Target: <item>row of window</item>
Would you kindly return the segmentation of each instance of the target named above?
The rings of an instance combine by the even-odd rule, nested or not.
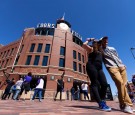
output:
[[[10,56],[14,55],[16,50],[17,50],[17,47],[13,48],[12,48],[6,51],[2,52],[1,53],[0,58],[8,58],[6,57]],[[2,63],[0,60],[0,68],[4,67],[4,68],[10,64],[9,61],[10,60],[11,63],[12,58],[10,59],[8,59],[5,61],[3,59]],[[15,61],[15,66],[17,64],[20,56],[17,56],[16,60]],[[24,45],[22,45],[19,52],[20,54],[22,52]],[[5,66],[4,63],[4,61],[5,62]],[[3,65],[4,65],[4,66],[3,67]]]
[[[43,56],[42,65],[43,66],[47,66],[48,62],[48,56]],[[40,57],[41,56],[37,55],[36,54],[33,65],[38,65],[40,58]],[[32,59],[32,55],[28,55],[25,65],[30,65],[31,59]]]
[[[0,58],[1,57],[2,58],[6,58],[8,56],[14,55],[15,49],[16,48],[12,48],[12,49],[7,51],[1,52]],[[51,45],[50,44],[46,44],[45,50],[44,51],[45,53],[49,53],[50,51],[50,47]],[[34,52],[35,46],[37,44],[33,43],[32,42],[29,52]],[[37,52],[41,52],[42,50],[43,44],[41,43],[38,44]],[[60,55],[65,55],[65,47],[61,46],[60,51]],[[77,55],[76,51],[74,49],[73,51],[73,58],[76,59]],[[81,61],[81,55],[79,52],[78,55],[78,60]],[[23,44],[20,50],[20,54],[24,46]],[[84,57],[82,54],[82,58],[83,64],[84,62]]]
[[[14,55],[15,51],[17,48],[18,47],[14,48],[13,48],[3,52],[1,52],[0,57],[1,58],[5,58],[9,56]]]
[[[73,67],[74,71],[77,71],[77,69],[78,68],[78,71],[81,72],[82,74],[82,64],[78,63],[78,67],[77,67],[77,62],[73,61]],[[85,74],[86,73],[84,64],[83,66],[83,73]]]
[[[35,35],[43,35],[48,36],[49,35],[53,36],[54,34],[54,28],[37,28],[35,31]]]
[[[65,59],[64,58],[60,58],[60,64],[59,62],[60,67],[65,67]],[[61,46],[60,49],[60,55],[65,56],[65,47]],[[78,52],[78,60],[81,61],[81,59],[84,64],[84,55],[81,56],[81,53]],[[44,56],[42,65],[45,66],[46,66],[48,58],[48,56]],[[45,51],[43,52],[48,53],[50,52],[50,44],[46,44]],[[35,57],[34,65],[38,65],[38,64],[40,57],[39,55]],[[39,43],[38,45],[37,52],[41,52],[42,50],[42,48],[43,44]],[[32,43],[30,48],[30,52],[34,52],[35,44],[36,43]],[[30,63],[31,57],[33,56],[29,55],[31,56],[28,56],[26,63],[26,65],[29,65]],[[77,59],[77,53],[74,49],[73,52],[73,59]],[[19,58],[18,56],[15,62],[15,66],[16,65],[19,59]],[[21,52],[24,46],[23,44],[20,50],[20,52]],[[14,49],[12,48],[11,52],[13,52]]]
[[[81,53],[78,52],[78,60],[83,62],[84,64],[84,55],[81,56]],[[73,59],[77,59],[77,53],[74,49],[73,52]]]
[[[77,71],[81,72],[82,74],[82,64],[79,63],[78,66],[78,70],[77,69],[77,62],[73,61],[73,67],[74,71]],[[4,68],[9,65],[9,59],[7,59],[6,62],[4,60],[1,62],[0,63],[1,67],[0,65],[1,69],[3,67]],[[44,56],[43,55],[42,66],[47,66],[48,64],[48,56]],[[59,67],[65,67],[65,59],[64,58],[60,58],[59,61]],[[40,56],[38,55],[36,55],[34,61],[33,65],[38,65],[39,64]],[[28,55],[27,58],[25,65],[30,65],[32,57],[32,55]],[[83,64],[83,72],[85,75],[86,71],[85,72],[85,67]],[[15,66],[17,63],[19,58],[18,56],[16,61],[15,62]],[[5,62],[5,66],[4,63],[4,61]],[[11,63],[11,58],[10,61]]]
[[[83,64],[83,71],[82,68],[82,64],[78,63],[78,67],[77,64],[77,62],[73,61],[73,69],[74,71],[78,71],[82,73],[86,74],[85,67]],[[60,58],[59,61],[59,67],[65,67],[65,59],[64,58]]]
[[[10,63],[12,59],[13,58],[9,59],[5,60],[7,61],[2,60],[4,61],[0,62],[0,68],[4,68],[8,66]]]
[[[53,36],[54,34],[55,29],[53,28],[36,28],[35,33],[35,35],[43,35],[48,36],[49,35]],[[73,42],[81,46],[82,46],[83,42],[77,37],[73,35]]]
[[[73,61],[73,67],[74,71],[79,71],[80,72],[82,73],[82,66],[79,62],[78,66],[78,70],[77,69],[77,62]],[[43,66],[47,66],[48,64],[48,56],[43,56],[42,65]],[[65,59],[64,58],[60,58],[59,61],[59,67],[65,67]],[[7,59],[6,62],[4,61],[2,61],[2,64],[0,61],[1,67],[2,68],[3,67],[4,68],[9,65],[8,62],[9,64],[9,59]],[[40,56],[38,55],[36,55],[34,61],[33,65],[38,65],[39,64]],[[28,55],[25,65],[30,65],[32,57],[32,55]],[[85,66],[83,66],[83,73],[85,74],[86,73],[85,70]],[[15,62],[15,66],[17,63],[19,58],[19,56]],[[5,62],[5,65],[3,65],[4,63]]]
[[[50,51],[50,44],[46,44],[45,50],[44,51],[45,53],[49,53]],[[35,46],[37,44],[33,43],[32,42],[29,52],[34,52]],[[42,50],[43,44],[41,43],[38,44],[37,52],[41,52]]]
[[[79,63],[78,66],[78,71],[77,69],[77,62],[73,61],[73,67],[74,71],[77,71],[81,72],[82,74],[82,64]],[[42,65],[43,66],[47,66],[48,64],[48,56],[43,56]],[[60,58],[59,61],[59,67],[65,67],[65,59],[64,58]],[[36,55],[34,61],[33,65],[38,65],[39,64],[40,56],[38,55]],[[25,65],[30,65],[32,57],[32,55],[28,55]],[[83,66],[83,73],[85,74],[86,73],[84,64]]]
[[[83,45],[83,43],[78,37],[74,36],[73,37],[73,42],[81,46]]]
[[[50,47],[51,45],[50,44],[46,44],[45,50],[44,51],[45,53],[49,53],[50,51]],[[60,49],[60,55],[66,56],[65,55],[65,47],[61,46]],[[81,59],[84,64],[84,55],[81,56],[81,53],[78,52],[78,60],[81,61]],[[37,52],[41,52],[42,50],[43,44],[41,43],[38,44]],[[35,46],[37,44],[33,43],[32,43],[30,48],[30,52],[34,52]],[[74,49],[73,52],[73,59],[77,59],[77,53]]]
[[[47,66],[48,64],[48,56],[43,56],[42,65],[43,66]],[[59,63],[60,68],[61,67],[65,67],[65,59],[64,58],[60,58]],[[34,61],[33,65],[38,65],[39,64],[40,56],[38,55],[36,55]],[[32,57],[32,55],[28,55],[27,58],[25,65],[30,65]]]

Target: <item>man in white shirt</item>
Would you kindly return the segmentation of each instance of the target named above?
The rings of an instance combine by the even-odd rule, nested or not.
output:
[[[84,94],[84,98],[86,101],[86,95],[89,101],[88,90],[88,85],[85,83],[84,82],[81,86],[83,94]]]
[[[38,93],[39,96],[39,102],[41,102],[42,97],[42,93],[44,85],[44,81],[42,77],[40,77],[37,82],[38,84],[34,90],[34,94],[32,98],[33,101]]]

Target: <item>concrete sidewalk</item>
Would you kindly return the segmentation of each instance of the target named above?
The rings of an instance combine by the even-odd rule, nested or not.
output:
[[[93,102],[79,101],[72,101],[68,100],[64,101],[55,101],[48,99],[46,99],[41,102],[37,101],[39,100],[34,100],[34,102],[29,100],[27,100],[24,102],[20,100],[21,101],[7,100],[0,100],[0,115],[127,115],[127,113],[124,113],[120,111],[119,107],[119,103],[114,101],[107,101],[108,106],[112,107],[112,111],[110,112],[106,112],[99,110],[97,103]]]

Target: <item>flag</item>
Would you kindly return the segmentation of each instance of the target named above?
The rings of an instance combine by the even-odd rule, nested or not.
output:
[[[65,18],[65,12],[62,17],[56,20],[64,20]]]

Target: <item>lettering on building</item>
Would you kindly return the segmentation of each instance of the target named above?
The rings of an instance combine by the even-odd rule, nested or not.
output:
[[[71,30],[71,33],[75,36],[81,40],[82,40],[82,36],[81,36],[76,32],[73,30]]]
[[[37,28],[55,28],[55,24],[47,23],[39,23],[38,25],[37,23]]]

